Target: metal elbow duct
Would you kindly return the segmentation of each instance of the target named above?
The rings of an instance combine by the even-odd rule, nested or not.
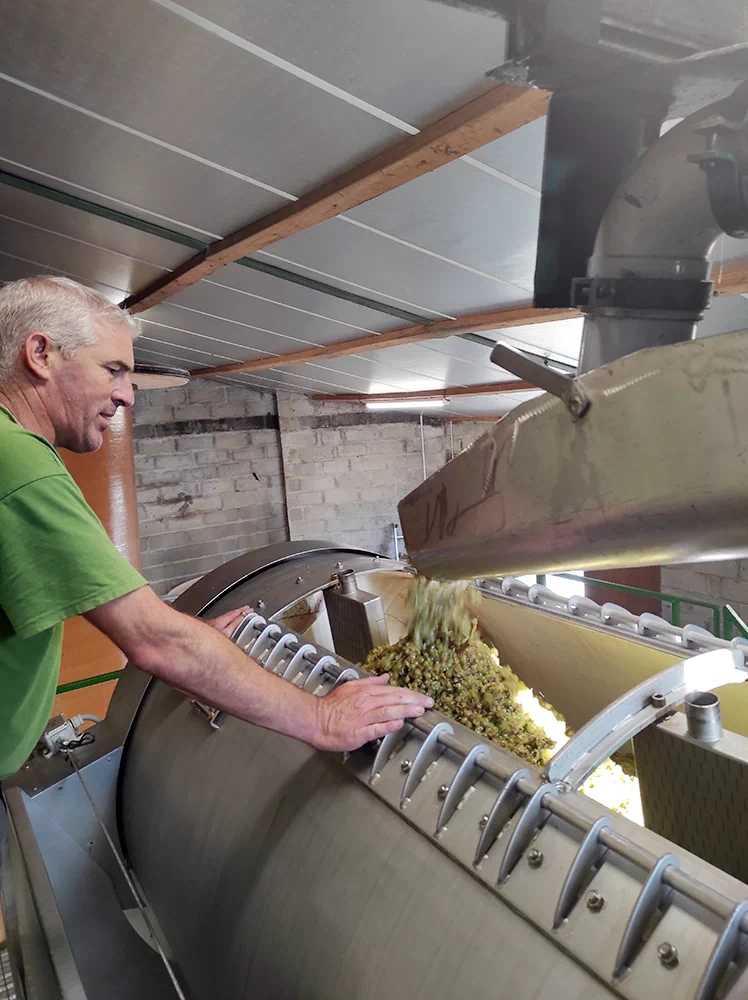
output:
[[[575,282],[575,297],[586,313],[579,372],[585,372],[646,347],[662,346],[692,339],[711,297],[709,253],[725,227],[715,219],[713,182],[709,174],[713,154],[702,152],[706,135],[712,149],[721,131],[740,132],[744,121],[730,122],[721,115],[739,111],[740,120],[746,114],[745,87],[741,87],[728,102],[713,105],[683,120],[652,145],[614,195],[599,228],[586,279]],[[732,235],[744,235],[732,227]]]

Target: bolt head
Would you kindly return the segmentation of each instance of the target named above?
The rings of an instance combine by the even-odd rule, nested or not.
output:
[[[438,796],[440,799],[444,799],[448,793],[449,789],[449,785],[443,784],[438,788]]]
[[[257,607],[260,608],[264,608],[265,604],[264,600],[260,599],[257,602]]]
[[[591,890],[587,893],[586,900],[586,906],[593,912],[600,912],[603,908],[605,904],[605,899],[597,890]]]
[[[302,577],[300,576],[299,575],[296,579],[296,584],[301,584],[302,582]]]
[[[479,822],[479,826],[481,830],[485,828],[487,824],[489,819],[488,815],[483,815],[485,816],[482,816]]]
[[[675,968],[679,963],[679,955],[676,947],[669,942],[662,942],[658,947],[657,951],[661,964],[668,968]]]
[[[401,762],[401,770],[405,773],[410,772],[412,765],[411,761],[406,759]]]
[[[531,849],[527,855],[528,865],[532,868],[538,869],[542,865],[544,858],[542,851],[535,849]]]

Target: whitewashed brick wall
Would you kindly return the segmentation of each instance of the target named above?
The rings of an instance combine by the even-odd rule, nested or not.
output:
[[[163,594],[182,581],[201,575],[241,553],[286,539],[317,539],[348,543],[392,555],[394,546],[393,525],[397,520],[397,502],[424,479],[419,415],[393,412],[373,413],[359,405],[339,406],[316,404],[296,393],[269,394],[204,380],[181,389],[138,392],[133,421],[143,572],[156,591]],[[450,459],[452,446],[457,454],[484,433],[491,424],[459,422],[452,425],[427,417],[423,423],[428,475]]]
[[[357,404],[320,404],[298,394],[278,392],[277,398],[287,501],[289,532],[292,539],[322,539],[360,546],[391,555],[394,547],[393,526],[397,519],[397,502],[424,479],[419,415],[393,412],[372,412]],[[424,428],[427,473],[431,474],[447,460],[445,424],[425,417]]]
[[[165,593],[177,583],[201,575],[241,553],[287,538],[283,480],[274,396],[205,380],[181,389],[138,392],[133,413],[136,476],[143,566],[144,575],[158,593]],[[185,494],[190,500],[179,500],[179,494]]]

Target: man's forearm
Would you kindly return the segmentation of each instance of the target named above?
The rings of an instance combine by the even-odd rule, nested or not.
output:
[[[86,612],[85,617],[118,645],[135,664],[175,687],[215,707],[246,720],[303,740],[320,749],[351,750],[397,730],[406,718],[418,717],[434,703],[425,695],[388,685],[386,675],[343,684],[321,700],[267,672],[215,629],[164,604],[147,586]]]
[[[150,643],[148,653],[139,655],[139,665],[164,681],[224,711],[315,745],[319,743],[320,729],[316,698],[269,673],[221,634],[203,622],[175,612],[169,619],[169,634],[159,636],[158,641]]]

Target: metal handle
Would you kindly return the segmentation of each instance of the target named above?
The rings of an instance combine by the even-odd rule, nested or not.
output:
[[[576,379],[556,371],[541,364],[522,352],[501,342],[492,349],[491,361],[498,366],[537,386],[547,392],[561,399],[574,418],[581,419],[589,409],[591,404],[589,398]]]

